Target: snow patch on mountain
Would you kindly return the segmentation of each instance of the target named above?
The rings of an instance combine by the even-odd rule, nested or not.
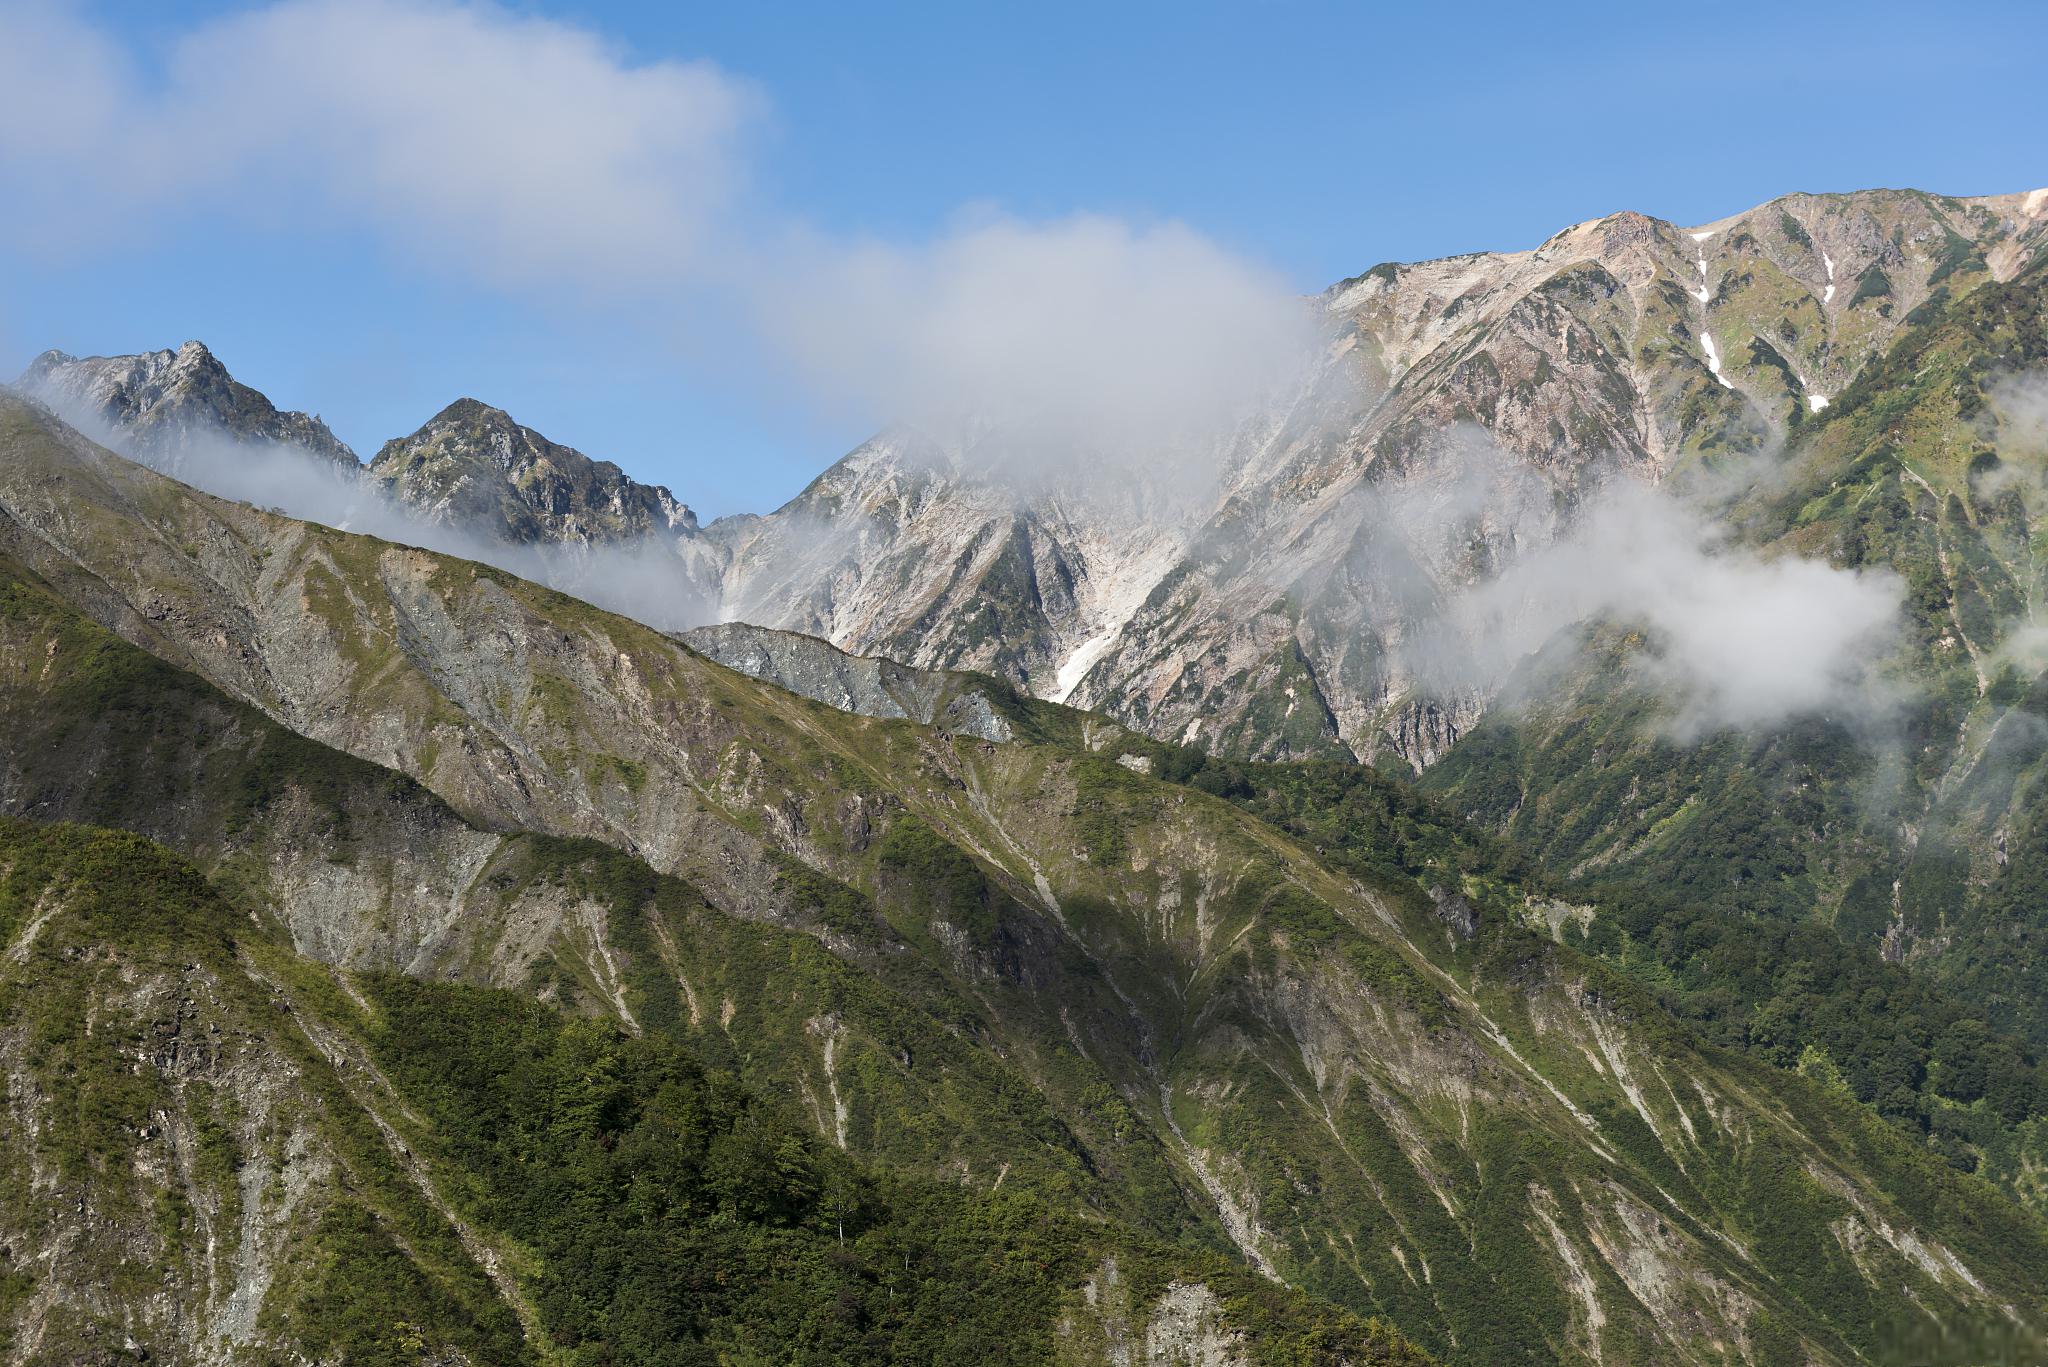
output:
[[[1094,665],[1110,650],[1159,582],[1185,554],[1184,537],[1167,532],[1133,555],[1131,537],[1111,535],[1103,528],[1082,543],[1091,570],[1083,589],[1085,621],[1104,622],[1103,627],[1074,647],[1057,666],[1050,701],[1067,704]]]
[[[1723,387],[1733,389],[1732,384],[1722,375],[1722,363],[1715,343],[1710,333],[1702,332],[1701,339],[1710,372]]]
[[[1050,701],[1064,704],[1089,670],[1113,642],[1121,627],[1120,623],[1084,641],[1058,666],[1055,691],[1050,695]]]

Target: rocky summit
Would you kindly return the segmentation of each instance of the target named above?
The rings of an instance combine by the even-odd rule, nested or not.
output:
[[[1981,286],[2022,276],[2048,248],[2048,198],[2037,193],[1959,199],[1909,190],[1790,196],[1715,222],[1684,227],[1627,211],[1567,228],[1532,250],[1376,266],[1310,301],[1330,341],[1318,368],[1201,463],[1200,488],[1166,497],[1138,474],[1108,482],[1056,460],[1026,483],[1003,431],[948,438],[908,429],[879,436],[840,460],[782,509],[700,527],[687,505],[469,399],[379,449],[368,476],[417,515],[504,542],[589,545],[659,536],[683,543],[691,591],[724,619],[800,632],[921,667],[993,671],[1040,697],[1089,705],[1158,737],[1252,758],[1350,757],[1427,768],[1487,711],[1486,686],[1432,687],[1416,670],[1417,635],[1458,592],[1570,525],[1570,505],[1608,480],[1683,481],[1723,461],[1779,450],[1825,420],[1830,407],[1896,341]],[[276,414],[195,344],[175,353],[82,362],[46,355],[22,382],[64,414],[148,453],[202,410],[227,429],[344,453],[312,419]],[[1513,510],[1468,495],[1477,468],[1520,481]],[[171,369],[218,377],[206,385],[143,379]]]
[[[553,443],[500,410],[470,398],[451,404],[409,436],[385,443],[367,468],[370,479],[429,520],[511,543],[555,542],[582,543],[642,537],[656,533],[687,537],[697,533],[697,516],[663,487],[639,484],[610,462],[594,461],[577,450]]]
[[[1195,505],[1018,486],[973,443],[942,446],[912,434],[877,439],[843,459],[783,510],[732,528],[725,613],[927,666],[993,669],[1044,697],[1092,705],[1152,734],[1250,757],[1349,756],[1427,767],[1485,712],[1484,691],[1418,689],[1409,648],[1419,624],[1439,617],[1444,600],[1563,524],[1547,511],[1612,478],[1658,483],[1795,440],[1899,338],[1983,285],[2017,279],[2048,250],[2048,195],[1956,199],[1905,190],[1792,196],[1713,223],[1684,227],[1627,212],[1567,228],[1532,251],[1373,267],[1313,301],[1333,340],[1320,370],[1242,432],[1217,464],[1213,489]],[[1466,507],[1475,435],[1490,458],[1534,483],[1545,517],[1502,517],[1496,505]]]
[[[314,415],[278,410],[264,395],[232,378],[223,364],[199,341],[189,341],[176,349],[127,356],[78,358],[53,349],[37,357],[17,383],[21,389],[60,410],[83,429],[118,443],[138,458],[174,474],[186,470],[196,447],[228,444],[283,446],[338,465],[355,466],[357,457]]]

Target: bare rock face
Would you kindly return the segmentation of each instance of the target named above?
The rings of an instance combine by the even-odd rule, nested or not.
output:
[[[1478,911],[1462,893],[1446,890],[1439,886],[1431,886],[1427,891],[1437,919],[1460,939],[1470,940],[1478,933],[1480,919]]]
[[[1695,228],[1626,211],[1566,228],[1532,250],[1375,266],[1313,300],[1330,342],[1315,372],[1213,450],[1141,471],[1004,430],[884,433],[842,458],[782,509],[704,526],[665,488],[641,484],[470,399],[378,452],[370,476],[415,512],[501,542],[593,544],[662,536],[690,593],[714,601],[716,618],[787,630],[926,670],[984,670],[1044,698],[1098,710],[1158,737],[1247,758],[1394,758],[1419,771],[1435,763],[1488,709],[1484,682],[1432,683],[1417,663],[1449,600],[1567,530],[1586,495],[1609,481],[1681,482],[1724,461],[1773,449],[1811,421],[1907,328],[1984,283],[2012,279],[2048,247],[2048,195],[1956,199],[1907,190],[1792,196]],[[130,447],[174,442],[187,411],[271,438],[318,442],[318,420],[276,412],[193,343],[179,352],[84,362],[51,353],[24,381],[61,412],[128,433]]]
[[[263,394],[235,380],[202,342],[188,341],[178,348],[127,356],[78,358],[52,349],[35,358],[18,385],[91,435],[116,438],[121,449],[166,473],[180,474],[195,442],[228,439],[253,445],[274,444],[296,448],[350,470],[358,464],[356,456],[317,416],[277,409]]]
[[[1768,450],[1811,420],[1912,322],[1982,283],[2011,278],[2048,244],[2048,196],[1957,199],[1904,190],[1791,197],[1694,229],[1627,212],[1570,227],[1533,250],[1383,265],[1331,287],[1316,302],[1333,339],[1318,374],[1239,433],[1208,492],[1162,500],[1134,487],[1123,500],[1080,496],[1073,482],[1019,486],[969,444],[889,436],[856,450],[783,510],[726,531],[725,615],[814,633],[848,650],[1002,673],[1040,696],[1098,709],[1160,737],[1254,758],[1394,755],[1418,770],[1436,761],[1485,711],[1485,695],[1424,690],[1413,665],[1416,633],[1451,596],[1567,528],[1584,493],[1610,480],[1678,480],[1716,460]]]
[[[462,527],[492,539],[512,543],[554,542],[587,543],[631,539],[659,532],[692,537],[697,532],[697,516],[665,488],[638,483],[611,462],[597,461],[514,421],[506,412],[466,397],[453,403],[409,436],[385,443],[368,467],[372,479],[428,520]]]
[[[1114,1257],[1100,1265],[1083,1284],[1078,1304],[1071,1309],[1061,1326],[1054,1360],[1062,1367],[1104,1363],[1117,1367],[1243,1367],[1254,1360],[1246,1337],[1229,1326],[1223,1303],[1212,1288],[1200,1282],[1172,1281],[1148,1304],[1138,1304]]]
[[[693,649],[724,666],[845,712],[878,718],[905,719],[998,743],[1013,739],[1014,729],[989,696],[986,676],[915,669],[885,658],[850,655],[815,637],[737,622],[684,631],[680,638]]]
[[[791,503],[767,517],[717,522],[709,532],[730,554],[724,577],[724,616],[818,635],[845,649],[888,656],[922,668],[982,670],[1003,675],[1044,697],[1063,702],[1077,679],[1061,672],[1089,639],[1133,609],[1179,548],[1178,528],[1158,516],[1141,489],[1126,485],[1080,489],[1052,480],[1019,481],[1009,475],[1001,433],[946,441],[902,430],[873,439],[832,466]]]

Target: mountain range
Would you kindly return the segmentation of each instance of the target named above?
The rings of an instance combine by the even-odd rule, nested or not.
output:
[[[2026,652],[2039,450],[2008,394],[2048,356],[2048,194],[1791,196],[1697,228],[1623,214],[1572,227],[1531,252],[1375,268],[1314,299],[1329,345],[1297,391],[1231,435],[1198,497],[1050,463],[1025,486],[999,472],[1006,434],[885,433],[843,458],[782,510],[701,525],[682,502],[465,398],[363,465],[314,417],[277,411],[196,343],[138,358],[40,357],[0,409],[0,814],[0,1034],[13,1086],[0,1190],[0,1322],[24,1362],[141,1350],[165,1360],[656,1361],[661,1343],[732,1360],[987,1356],[1084,1361],[2026,1362],[2048,1340],[2048,1090],[2040,1080],[2041,674]],[[1572,512],[1613,480],[1713,494],[1737,545],[1897,574],[1907,622],[1886,666],[1905,698],[1881,726],[1813,718],[1680,735],[1629,622],[1574,624],[1507,682],[1435,689],[1409,649],[1456,595],[1572,529]],[[642,548],[719,622],[672,635],[485,563],[305,522],[177,482],[222,461],[303,461],[485,547]],[[1466,498],[1475,441],[1521,492],[1513,508]]]
[[[770,625],[923,667],[993,670],[1037,695],[1089,705],[1156,735],[1255,759],[1343,755],[1427,767],[1484,713],[1485,688],[1423,689],[1403,648],[1446,598],[1551,529],[1457,507],[1464,433],[1475,432],[1566,505],[1617,474],[1659,483],[1714,459],[1782,448],[1906,331],[1984,283],[2014,279],[2048,248],[2048,198],[2040,192],[1969,199],[1882,191],[1787,198],[1693,229],[1626,212],[1575,225],[1531,251],[1377,266],[1311,301],[1331,340],[1322,363],[1228,441],[1205,488],[1165,504],[1144,488],[1084,480],[1061,467],[1020,484],[1001,430],[945,439],[906,429],[864,443],[772,515],[727,517],[705,529],[672,493],[553,443],[489,406],[464,399],[377,453],[366,475],[424,518],[511,542],[606,543],[666,532],[684,550],[689,588],[710,618]],[[198,415],[239,441],[295,445],[326,459],[351,459],[315,417],[280,413],[233,381],[201,345],[170,353],[82,360],[50,352],[33,363],[21,387],[144,460],[170,451]]]

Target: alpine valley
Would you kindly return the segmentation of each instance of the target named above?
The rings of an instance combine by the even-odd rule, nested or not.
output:
[[[1322,339],[1312,366],[1183,470],[1121,472],[996,424],[882,432],[773,513],[704,522],[678,497],[463,397],[363,462],[316,417],[277,409],[199,343],[133,357],[42,355],[0,400],[0,1349],[8,1363],[1604,1363],[2026,1363],[2048,1356],[2048,672],[2036,618],[2048,601],[2048,191],[1963,199],[1912,191],[1790,196],[1706,225],[1622,213],[1568,227],[1530,251],[1377,266],[1304,302]],[[1480,643],[1458,605],[1573,541],[1615,490],[1713,525],[1708,555],[1820,564],[1898,588],[1899,616],[1852,705],[1738,722],[1687,710],[1657,623],[1611,612],[1567,620],[1492,671],[1445,667]]]

